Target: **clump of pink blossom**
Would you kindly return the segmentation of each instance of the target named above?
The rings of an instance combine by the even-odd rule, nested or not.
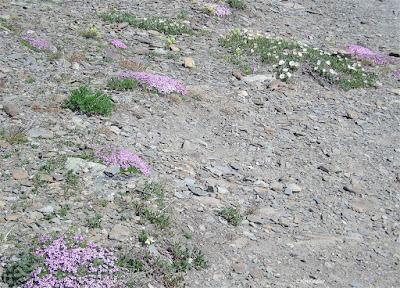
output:
[[[206,6],[206,8],[213,12],[212,13],[221,18],[225,16],[230,15],[231,13],[228,7],[226,6],[214,3],[207,3]]]
[[[29,45],[39,50],[51,50],[52,48],[52,46],[46,39],[38,37],[34,38],[30,37],[20,37],[21,41],[26,41],[30,44]]]
[[[146,176],[150,176],[150,170],[143,160],[139,158],[136,154],[123,149],[107,147],[104,147],[94,153],[94,156],[100,160],[102,164],[107,165],[117,165],[125,171],[131,171],[132,168],[142,173]]]
[[[45,287],[67,287],[76,288],[83,287],[87,288],[92,287],[100,288],[113,287],[127,287],[122,279],[119,268],[115,265],[117,258],[113,255],[114,249],[104,249],[99,245],[87,241],[80,235],[63,234],[53,238],[42,235],[34,247],[33,255],[39,259],[38,264],[30,274],[31,278],[25,283],[24,288]]]
[[[118,48],[125,49],[128,47],[121,41],[116,39],[109,39],[108,41],[113,45]]]
[[[121,74],[118,78],[127,78],[125,77],[133,78],[137,80],[139,85],[144,86],[150,91],[154,88],[161,94],[169,94],[173,92],[177,92],[183,95],[188,94],[184,85],[169,77],[149,73],[141,72],[127,72]]]
[[[372,51],[364,47],[357,45],[347,44],[349,45],[344,45],[342,46],[347,48],[347,52],[353,54],[357,56],[362,60],[368,61],[369,62],[374,65],[379,66],[387,66],[391,63],[396,63],[396,59],[393,57],[385,55],[375,53]]]

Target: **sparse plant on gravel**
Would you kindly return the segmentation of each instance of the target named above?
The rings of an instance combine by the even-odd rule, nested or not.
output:
[[[171,35],[190,34],[190,35],[194,34],[193,30],[187,27],[183,24],[176,22],[172,20],[158,17],[154,16],[147,18],[140,19],[133,15],[129,13],[116,11],[112,10],[110,13],[101,15],[102,18],[112,23],[126,22],[133,26],[133,27],[148,30],[155,30],[159,32]]]
[[[120,65],[128,70],[133,71],[140,72],[144,72],[149,66],[148,64],[130,59],[126,59],[120,58]]]
[[[127,77],[122,79],[113,77],[113,78],[110,79],[107,84],[107,87],[113,90],[125,90],[134,89],[138,87],[138,83],[136,79]]]
[[[184,20],[187,19],[188,12],[185,10],[180,10],[178,17],[179,18]]]
[[[226,207],[222,209],[218,211],[217,210],[217,214],[225,219],[231,224],[235,226],[239,226],[241,224],[242,218],[238,209],[233,207]]]
[[[97,29],[93,24],[89,24],[89,25],[88,29],[82,32],[82,36],[86,38],[96,38],[99,34],[98,30]]]
[[[169,77],[149,73],[141,72],[128,72],[120,75],[119,77],[120,79],[129,78],[134,78],[138,84],[146,89],[151,92],[163,94],[164,95],[169,94],[175,92],[184,95],[188,94],[184,85]]]
[[[21,37],[21,43],[26,46],[32,50],[36,52],[50,52],[52,48],[52,44],[45,39],[40,37],[32,38],[34,37]]]
[[[24,128],[19,126],[11,126],[7,128],[0,128],[0,140],[4,140],[11,144],[13,144],[26,143],[27,141]]]
[[[44,287],[118,287],[126,287],[123,272],[116,264],[118,259],[114,255],[114,250],[102,248],[101,246],[87,241],[80,235],[63,234],[58,236],[50,237],[43,235],[36,241],[32,243],[33,247],[27,252],[20,255],[20,261],[9,264],[6,268],[2,276],[3,281],[10,285],[24,285],[23,288]]]
[[[241,0],[226,0],[226,3],[230,5],[233,8],[240,9],[244,9],[248,6],[246,6],[245,1]]]
[[[101,214],[97,214],[97,215],[91,218],[87,219],[87,226],[92,229],[96,228],[101,229],[102,227],[101,223],[102,221],[102,216]]]
[[[91,115],[97,115],[108,116],[112,110],[115,106],[110,97],[100,91],[94,92],[87,87],[83,86],[78,89],[74,90],[70,90],[71,94],[68,99],[64,101],[62,107],[71,109],[73,111],[79,111],[90,116]]]
[[[205,258],[204,254],[196,248],[187,248],[183,249],[179,243],[175,243],[172,248],[171,246],[168,250],[172,255],[173,258],[172,267],[176,272],[182,272],[190,269],[193,267],[197,269],[204,269],[210,266],[209,265]]]
[[[219,39],[221,45],[230,49],[233,58],[240,59],[239,64],[245,60],[244,55],[251,57],[260,59],[265,63],[272,64],[275,70],[275,76],[283,81],[287,81],[291,79],[293,72],[300,68],[314,76],[332,84],[338,85],[346,90],[353,88],[364,87],[371,87],[376,79],[375,73],[366,71],[361,64],[336,54],[332,55],[317,48],[310,48],[306,45],[296,41],[290,42],[280,39],[273,39],[249,32],[236,29],[231,31],[227,36]]]
[[[108,147],[104,147],[94,153],[94,157],[99,159],[99,162],[105,165],[118,165],[120,168],[122,173],[141,173],[146,176],[150,176],[150,170],[146,163],[135,154],[126,150],[117,148]]]

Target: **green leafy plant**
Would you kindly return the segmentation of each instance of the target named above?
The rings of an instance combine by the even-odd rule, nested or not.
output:
[[[1,277],[3,282],[6,283],[12,287],[16,287],[17,286],[26,284],[26,279],[30,279],[30,274],[36,267],[41,261],[38,257],[30,253],[22,253],[18,255],[19,260],[15,262],[11,262],[11,263],[7,265]]]
[[[188,12],[185,10],[180,10],[178,17],[178,18],[186,20],[184,19],[187,19]]]
[[[166,249],[172,254],[173,258],[172,268],[177,272],[182,272],[191,269],[192,266],[198,269],[204,269],[210,266],[209,265],[205,258],[204,254],[196,248],[187,248],[183,249],[179,243],[175,243],[172,248]]]
[[[102,225],[101,224],[102,220],[102,216],[101,214],[97,214],[95,217],[87,219],[87,226],[92,229],[96,228],[101,229],[102,229]]]
[[[190,239],[192,239],[192,237],[190,233],[186,232],[184,234],[185,238]]]
[[[74,90],[70,90],[71,95],[69,97],[63,104],[63,108],[68,108],[74,111],[79,111],[90,116],[91,115],[97,115],[108,116],[112,110],[115,106],[110,97],[100,91],[94,92],[87,87],[83,86],[78,89]]]
[[[245,9],[247,7],[245,3],[245,1],[241,0],[226,0],[227,5],[228,4],[233,8],[241,9]]]
[[[231,207],[226,207],[222,209],[218,211],[217,210],[217,214],[225,219],[231,224],[235,226],[237,226],[241,224],[242,218],[237,208]]]
[[[138,83],[136,79],[128,77],[120,79],[118,78],[114,78],[115,77],[111,78],[112,79],[108,81],[107,86],[107,87],[113,90],[123,90],[134,89],[138,87]]]

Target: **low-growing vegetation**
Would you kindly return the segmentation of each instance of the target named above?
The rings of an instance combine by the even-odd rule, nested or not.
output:
[[[139,19],[134,15],[126,12],[122,12],[114,10],[106,14],[102,14],[101,18],[110,22],[111,23],[115,23],[126,22],[133,26],[133,27],[148,30],[155,30],[159,32],[171,35],[190,34],[190,35],[194,34],[193,30],[183,24],[173,21],[173,20],[152,16],[148,18]]]
[[[83,86],[78,89],[74,90],[70,90],[71,94],[67,100],[65,100],[62,106],[64,108],[68,108],[73,111],[78,111],[84,114],[91,115],[97,115],[108,116],[111,112],[115,105],[112,101],[110,97],[100,91],[95,92],[91,90],[86,86]]]
[[[366,87],[372,87],[377,78],[375,73],[366,71],[359,62],[344,57],[337,54],[331,54],[316,48],[311,48],[304,44],[296,41],[290,42],[280,39],[273,39],[256,34],[249,33],[238,30],[233,30],[225,37],[219,39],[220,45],[229,49],[231,55],[230,59],[236,64],[247,68],[244,72],[251,73],[246,64],[246,57],[260,60],[265,63],[273,66],[277,78],[283,81],[290,81],[294,73],[300,69],[328,83],[337,85],[346,90],[353,88]]]

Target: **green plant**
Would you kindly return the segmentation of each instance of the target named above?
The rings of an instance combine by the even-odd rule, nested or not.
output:
[[[235,226],[237,226],[241,224],[242,218],[237,208],[231,207],[226,207],[217,212],[217,214],[225,219],[231,224]]]
[[[139,19],[134,15],[125,12],[111,11],[110,13],[100,15],[105,20],[107,20],[112,23],[117,22],[126,22],[133,26],[133,27],[148,30],[156,30],[163,33],[170,35],[190,34],[190,35],[194,34],[193,30],[180,23],[176,22],[172,20],[158,17],[154,16],[148,17],[150,18]]]
[[[226,0],[226,3],[230,5],[233,8],[241,9],[245,9],[247,7],[244,1],[242,0]]]
[[[178,18],[186,20],[184,19],[187,19],[188,12],[185,10],[180,10],[178,17]]]
[[[35,82],[36,81],[35,78],[31,77],[33,76],[28,76],[27,80],[25,81],[30,84]]]
[[[174,244],[172,250],[171,248],[167,249],[173,256],[173,262],[171,266],[177,272],[182,272],[191,269],[192,266],[198,269],[204,269],[210,266],[209,265],[205,258],[204,254],[200,250],[196,248],[188,248],[182,249],[180,243]]]
[[[192,237],[190,233],[186,232],[184,234],[185,238],[190,239],[192,239]]]
[[[19,261],[9,263],[6,267],[1,277],[3,282],[8,284],[12,287],[16,287],[20,285],[24,285],[26,283],[26,279],[30,277],[30,273],[34,270],[38,263],[40,263],[40,259],[36,256],[30,253],[18,254]]]
[[[89,28],[86,30],[82,32],[82,36],[86,38],[96,38],[99,34],[98,30],[97,29],[93,24],[89,24]]]
[[[78,182],[79,176],[72,171],[74,170],[69,170],[65,176],[67,185],[71,186],[69,187],[77,188],[78,184]]]
[[[63,169],[66,161],[66,157],[67,156],[63,155],[62,156],[49,159],[44,162],[41,163],[39,167],[39,170],[42,171],[51,172],[59,168]]]
[[[136,79],[128,77],[126,77],[121,79],[112,77],[111,80],[108,81],[107,86],[109,88],[113,90],[123,90],[134,89],[138,87],[138,83]]]
[[[138,239],[140,243],[144,245],[148,238],[148,236],[145,230],[142,230],[140,234],[138,235]]]
[[[375,73],[364,71],[361,64],[335,54],[330,54],[316,48],[310,48],[305,44],[298,42],[290,42],[280,39],[273,39],[240,31],[237,29],[231,31],[227,37],[219,39],[220,44],[230,50],[231,54],[230,60],[237,65],[243,65],[246,56],[250,59],[260,59],[265,63],[272,64],[275,71],[276,77],[284,81],[289,81],[296,70],[301,69],[314,77],[319,81],[323,81],[340,86],[345,90],[361,87],[371,87],[376,79]]]
[[[130,254],[124,254],[119,257],[115,264],[116,266],[125,268],[129,269],[133,273],[139,272],[143,270],[143,263],[137,259],[136,259]]]
[[[108,205],[108,201],[106,200],[102,200],[100,203],[100,204],[102,207],[106,207]]]
[[[73,111],[79,111],[90,116],[97,114],[104,116],[108,116],[112,110],[115,106],[110,97],[100,91],[96,92],[91,91],[87,86],[83,86],[78,89],[74,90],[70,90],[71,95],[69,97],[63,104],[62,107],[71,109]]]
[[[102,229],[102,225],[101,224],[102,220],[102,216],[101,214],[97,214],[95,217],[87,219],[87,226],[92,229],[97,228]]]

